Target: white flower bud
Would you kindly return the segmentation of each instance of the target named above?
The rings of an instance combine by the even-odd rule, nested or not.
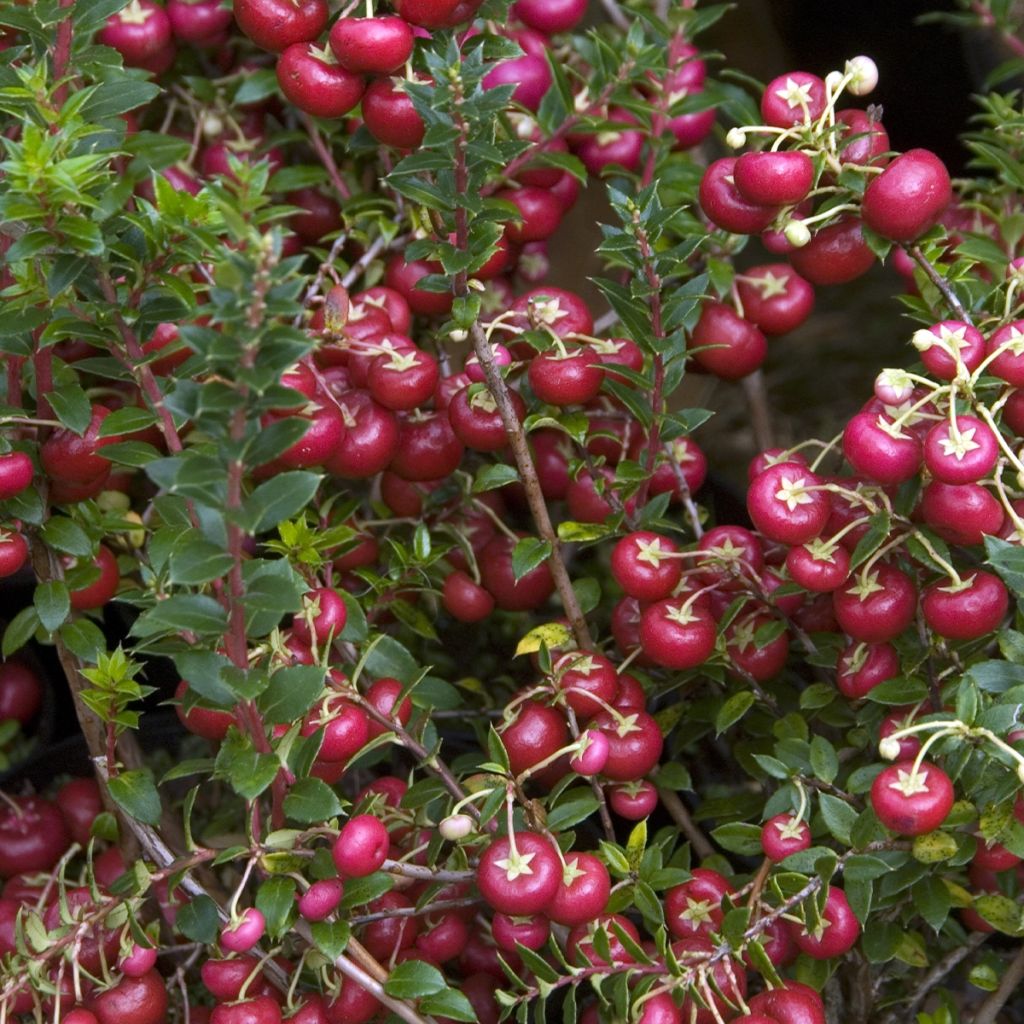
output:
[[[879,753],[885,760],[892,761],[899,757],[901,749],[900,742],[892,737],[885,737],[879,744]]]
[[[826,75],[825,82],[826,88],[829,94],[835,94],[844,78],[843,73],[833,70]]]
[[[796,248],[801,248],[808,244],[811,239],[811,233],[802,220],[795,219],[789,221],[783,229],[783,233],[787,241]]]
[[[878,67],[873,59],[864,55],[857,55],[846,63],[846,72],[852,76],[848,88],[853,95],[862,96],[869,94],[876,88],[879,78]]]
[[[740,127],[733,127],[728,132],[725,139],[727,146],[733,149],[740,149],[745,143],[746,133],[744,129]]]
[[[466,837],[473,831],[474,825],[473,819],[469,815],[460,813],[448,816],[439,823],[439,831],[443,838],[450,841],[457,841]]]

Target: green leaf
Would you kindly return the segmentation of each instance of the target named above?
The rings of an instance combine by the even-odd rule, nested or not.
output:
[[[184,585],[199,586],[225,576],[230,570],[233,564],[233,557],[221,547],[190,531],[183,534],[170,553],[168,567],[168,577],[170,582]]]
[[[1017,598],[1024,596],[1024,548],[992,536],[985,536],[985,545],[987,557],[986,563],[992,567]]]
[[[746,856],[755,856],[761,854],[761,827],[750,823],[736,822],[723,825],[713,830],[710,834],[714,840],[727,851]]]
[[[216,904],[211,897],[203,894],[192,897],[179,908],[175,920],[175,928],[191,941],[212,944],[217,938],[220,923]]]
[[[384,986],[385,991],[388,995],[398,999],[415,999],[443,992],[448,988],[443,974],[435,967],[422,961],[409,960],[397,965],[391,972]]]
[[[85,617],[79,617],[64,623],[59,630],[59,634],[63,642],[74,655],[84,661],[91,662],[95,661],[99,652],[106,650],[106,640],[100,628],[91,620]]]
[[[252,747],[250,739],[241,735],[236,729],[232,728],[222,743],[216,759],[217,774],[227,778],[236,792],[245,799],[254,799],[267,789],[273,781],[280,767],[277,758],[272,755],[259,753]]]
[[[314,944],[321,953],[332,963],[343,954],[347,945],[351,934],[349,925],[343,921],[320,921],[312,924],[310,929]]]
[[[27,606],[19,611],[11,620],[4,631],[1,648],[4,658],[8,657],[26,644],[33,636],[40,625],[39,617],[34,606]]]
[[[577,787],[565,791],[559,798],[557,804],[549,810],[547,817],[547,824],[553,831],[558,832],[568,829],[586,820],[598,809],[599,803],[591,790]]]
[[[453,1020],[466,1022],[474,1024],[478,1019],[475,1009],[463,992],[447,987],[444,991],[423,997],[419,1005],[419,1010],[424,1014],[442,1016]]]
[[[197,594],[176,594],[167,598],[142,614],[133,625],[131,631],[134,636],[144,637],[167,631],[176,632],[185,630],[208,635],[223,635],[227,625],[227,615],[223,607],[211,596]]]
[[[889,514],[883,510],[869,517],[867,530],[858,543],[851,558],[851,570],[856,568],[868,559],[885,541],[891,531],[891,522]]]
[[[839,842],[849,845],[851,841],[851,831],[857,818],[857,812],[851,805],[840,799],[825,793],[820,793],[818,799],[822,816],[829,831]]]
[[[317,474],[305,471],[291,471],[278,474],[258,486],[245,501],[239,520],[251,533],[263,532],[294,516],[308,505],[316,492],[322,477]]]
[[[298,781],[290,789],[284,801],[284,811],[291,820],[303,825],[321,824],[341,814],[343,810],[340,799],[331,787],[320,778],[310,777]]]
[[[273,877],[261,884],[256,894],[255,903],[256,907],[264,916],[269,934],[275,938],[281,936],[289,925],[295,914],[295,900],[296,884],[293,878],[286,877]]]
[[[66,384],[48,394],[48,398],[55,414],[62,424],[74,433],[80,435],[88,428],[92,415],[92,406],[83,389],[78,384]]]
[[[325,670],[322,666],[295,665],[281,668],[274,672],[267,687],[256,700],[265,720],[272,724],[291,723],[300,719],[308,712],[323,689]]]
[[[715,719],[716,735],[720,735],[743,717],[756,701],[754,693],[750,691],[742,691],[733,695],[720,707]]]
[[[381,634],[375,639],[365,661],[365,668],[373,677],[394,677],[404,684],[410,683],[418,677],[420,669],[415,660],[405,647],[391,636]]]
[[[517,470],[512,466],[504,464],[495,464],[482,466],[475,475],[473,486],[473,492],[478,493],[502,487],[508,484],[517,482],[519,478]]]
[[[160,823],[161,813],[161,802],[150,769],[136,769],[122,772],[108,780],[108,786],[111,796],[120,807],[133,818],[154,827]]]
[[[548,559],[551,555],[552,551],[550,543],[534,537],[525,537],[517,542],[512,555],[512,567],[514,579],[517,582]]]
[[[54,515],[44,525],[42,531],[42,538],[48,546],[58,551],[80,558],[92,557],[93,551],[93,545],[87,534],[76,522],[66,516]]]
[[[822,736],[816,736],[811,740],[810,749],[810,756],[811,766],[817,778],[827,783],[832,783],[838,773],[839,767],[838,757],[831,743]]]
[[[52,633],[65,621],[70,612],[70,598],[67,585],[61,580],[50,580],[36,585],[33,602],[43,628]]]

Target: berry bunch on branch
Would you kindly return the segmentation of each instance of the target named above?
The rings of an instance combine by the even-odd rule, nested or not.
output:
[[[1020,95],[990,92],[966,138],[972,177],[953,180],[939,156],[889,134],[872,96],[880,71],[867,55],[823,75],[790,69],[757,89],[701,47],[725,5],[568,0],[234,0],[44,0],[0,6],[0,289],[0,595],[0,1020],[92,1024],[363,1024],[559,1020],[589,1024],[990,1024],[1019,1011],[1024,962],[1024,637],[1017,605],[1024,591],[1024,272]],[[869,393],[853,395],[836,436],[750,452],[744,506],[728,517],[696,389],[725,405],[742,395],[761,434],[771,409],[772,362],[815,311],[862,277],[892,294],[886,362]],[[593,264],[569,274],[556,253],[583,210],[601,223]],[[971,3],[960,20],[1024,50],[1007,5]]]

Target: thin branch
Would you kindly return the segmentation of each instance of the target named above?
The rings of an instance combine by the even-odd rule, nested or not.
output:
[[[939,274],[935,268],[927,259],[918,245],[904,245],[903,249],[919,266],[931,282],[943,296],[947,304],[959,320],[973,327],[973,322],[968,312],[947,281]]]
[[[757,447],[761,452],[774,447],[774,434],[763,372],[759,369],[741,380],[747,402],[750,419]]]
[[[601,0],[604,9],[610,21],[618,28],[624,31],[628,31],[630,26],[630,22],[625,16],[617,0]]]
[[[915,1020],[918,1012],[931,990],[938,984],[974,951],[988,939],[988,933],[976,932],[971,934],[965,944],[954,949],[944,957],[935,963],[916,986],[908,1003],[892,1010],[886,1016],[884,1024],[898,1024],[902,1021]]]
[[[331,149],[321,136],[320,132],[314,121],[308,114],[302,113],[300,117],[305,127],[311,143],[328,175],[335,190],[343,201],[351,199],[351,191],[342,177]]]
[[[711,843],[694,821],[685,805],[676,792],[659,787],[658,793],[663,805],[676,824],[689,841],[694,851],[701,860],[705,859],[713,855],[715,851]]]
[[[1003,1007],[1014,993],[1018,985],[1024,977],[1024,946],[1021,946],[1012,961],[1008,964],[997,988],[983,1002],[974,1016],[971,1024],[993,1024]]]

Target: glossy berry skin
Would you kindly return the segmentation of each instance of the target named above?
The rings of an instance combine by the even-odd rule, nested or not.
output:
[[[392,5],[403,18],[412,24],[428,29],[452,28],[469,20],[475,13],[482,0],[394,0]]]
[[[362,814],[351,818],[342,828],[332,848],[332,856],[339,875],[350,878],[363,877],[379,869],[387,857],[390,841],[386,828],[380,820],[372,815]]]
[[[516,580],[512,568],[512,552],[515,545],[511,538],[501,535],[493,538],[477,555],[483,585],[492,595],[498,608],[507,611],[523,611],[535,608],[547,600],[555,588],[549,565],[545,562]]]
[[[604,371],[598,358],[589,348],[572,352],[566,357],[556,350],[540,353],[531,360],[528,371],[528,377],[532,390],[541,401],[560,406],[582,404],[596,397],[600,390],[604,377]]]
[[[761,845],[766,857],[775,862],[783,860],[787,857],[810,847],[812,840],[810,829],[806,822],[797,820],[793,813],[782,813],[771,818],[762,826]]]
[[[737,158],[733,174],[735,186],[744,199],[755,205],[770,206],[795,205],[805,198],[813,183],[814,168],[810,156],[800,151],[749,152]]]
[[[0,500],[6,500],[15,496],[23,491],[31,484],[34,473],[34,468],[31,460],[26,453],[19,451],[13,451],[0,456]]]
[[[864,223],[878,234],[893,241],[911,242],[933,225],[952,200],[952,190],[949,174],[943,162],[931,151],[923,149],[912,149],[893,160],[882,173],[874,177],[867,186],[863,197],[861,213]]]
[[[221,931],[219,941],[222,948],[231,952],[240,953],[247,952],[264,936],[266,924],[263,914],[257,909],[252,906],[244,910],[237,921],[226,925]]]
[[[317,921],[324,920],[332,914],[339,904],[344,894],[343,882],[337,879],[326,879],[313,882],[307,891],[300,896],[297,902],[298,911],[303,918],[308,921]]]
[[[158,68],[164,54],[169,52],[173,55],[173,36],[171,23],[164,8],[150,0],[138,0],[125,9],[108,17],[104,27],[97,33],[96,42],[112,47],[120,52],[127,67],[151,67],[155,70],[164,71],[170,62]]]
[[[445,578],[442,590],[442,602],[446,610],[458,621],[471,624],[482,621],[490,615],[495,605],[494,599],[483,586],[477,583],[466,573],[456,569]]]
[[[586,13],[587,5],[586,0],[517,0],[513,7],[513,14],[529,27],[549,35],[569,31],[574,28]]]
[[[923,491],[918,509],[922,518],[942,539],[952,544],[973,545],[982,543],[986,534],[993,536],[997,535],[1006,516],[997,498],[978,483],[953,484],[934,479]]]
[[[912,340],[915,348],[919,351],[921,360],[930,375],[943,380],[953,380],[963,369],[972,374],[986,356],[986,343],[980,332],[971,325],[958,321],[942,321],[928,328],[915,331]],[[990,363],[990,372],[998,374]]]
[[[608,658],[598,653],[589,651],[575,651],[564,654],[555,661],[553,668],[558,688],[568,706],[579,716],[585,719],[592,716],[602,709],[602,704],[609,704],[615,699],[619,687],[616,668]]]
[[[256,45],[273,52],[281,52],[294,43],[308,42],[317,39],[326,27],[329,14],[326,0],[236,0],[233,5],[234,16],[239,27]]]
[[[725,157],[713,162],[705,171],[699,186],[699,202],[704,214],[717,227],[736,234],[756,234],[767,228],[773,221],[777,212],[776,208],[751,202],[741,194],[734,181],[736,158]]]
[[[630,821],[638,821],[650,815],[658,804],[658,793],[653,783],[646,780],[640,782],[614,786],[610,790],[609,801],[612,811],[620,817]]]
[[[222,6],[215,0],[167,0],[165,9],[176,39],[202,47],[217,45],[224,36],[233,19],[231,10]]]
[[[399,425],[394,413],[375,402],[368,393],[357,390],[342,393],[337,399],[344,427],[343,439],[324,464],[325,468],[334,475],[348,479],[362,479],[374,476],[389,465],[397,450],[399,441]]]
[[[419,281],[424,277],[440,270],[439,265],[423,260],[407,262],[397,253],[386,266],[385,277],[388,286],[402,295],[413,313],[425,316],[441,315],[450,311],[452,302],[451,295],[428,292],[418,287]],[[368,106],[364,97],[363,107],[364,117]]]
[[[110,470],[111,462],[98,453],[103,446],[117,441],[116,437],[99,437],[99,430],[111,410],[103,406],[93,405],[90,422],[83,435],[79,436],[63,427],[54,430],[40,448],[40,460],[43,470],[52,480],[86,485],[103,478]]]
[[[902,761],[888,766],[875,778],[870,791],[871,804],[882,824],[892,832],[911,837],[928,833],[939,827],[948,815],[955,798],[953,786],[946,773],[928,761],[923,761],[915,771],[913,761]]]
[[[864,240],[859,219],[845,217],[824,228],[817,230],[808,244],[789,253],[790,262],[799,274],[814,285],[837,285],[847,283],[863,275],[874,265],[875,256]]]
[[[521,244],[548,239],[555,233],[562,219],[563,211],[558,199],[548,190],[532,186],[526,186],[514,189],[508,189],[498,192],[494,198],[514,204],[519,215],[505,225],[505,234],[512,243]]]
[[[562,339],[572,334],[592,335],[594,327],[593,317],[587,305],[581,297],[574,292],[550,286],[541,286],[533,289],[515,299],[510,309],[520,315],[508,321],[511,325],[524,329],[536,326],[548,327]],[[600,358],[594,358],[592,362],[599,363]]]
[[[537,833],[521,831],[514,834],[516,850],[513,854],[508,836],[495,839],[481,855],[476,872],[476,882],[482,896],[493,909],[501,913],[519,916],[543,913],[555,897],[562,880],[561,864],[549,841]]]
[[[362,116],[368,130],[380,143],[400,149],[414,149],[422,143],[425,127],[422,119],[415,109],[410,98],[401,86],[402,79],[377,78],[367,88],[362,101]],[[395,286],[388,281],[390,288]]]
[[[99,1024],[160,1024],[165,1019],[168,1006],[168,996],[163,977],[155,970],[151,970],[138,977],[124,977],[117,984],[91,999],[88,1004]]]
[[[833,608],[839,625],[851,638],[868,643],[881,643],[892,640],[910,626],[914,619],[917,600],[916,588],[910,578],[896,567],[884,564],[875,564],[867,573],[859,571],[851,578],[850,585],[833,592]]]
[[[876,164],[884,162],[884,154],[890,150],[889,136],[881,122],[873,118],[864,111],[854,108],[850,108],[837,112],[836,116],[837,124],[843,125],[846,130],[840,132],[839,139],[849,138],[851,140],[840,147],[839,157],[844,163],[865,164]]]
[[[950,640],[973,640],[994,632],[1005,618],[1009,605],[1009,597],[1006,586],[999,577],[982,570],[974,570],[960,577],[965,587],[959,587],[948,580],[942,580],[927,587],[922,594],[921,609],[927,626],[938,635]]]
[[[990,475],[994,469],[999,456],[999,447],[994,433],[985,422],[973,416],[958,416],[956,424],[958,434],[954,434],[948,419],[935,425],[927,434],[923,447],[925,465],[936,479],[949,484],[961,484],[974,483]]]
[[[801,951],[814,959],[832,959],[842,956],[853,947],[860,935],[860,925],[843,891],[833,886],[829,890],[821,920],[825,926],[820,936],[816,934],[810,934],[800,927],[795,928],[794,938]]]
[[[810,315],[814,307],[815,295],[813,287],[787,263],[776,263],[752,267],[736,278],[737,291],[746,319],[753,323],[766,335],[773,336],[784,334],[799,327]]]
[[[99,569],[99,577],[89,584],[71,591],[70,600],[72,609],[81,611],[101,608],[115,597],[120,581],[120,575],[116,559],[107,547],[100,545],[93,564]]]
[[[636,531],[617,541],[611,555],[611,572],[617,583],[627,595],[643,601],[658,601],[668,597],[680,581],[683,567],[682,560],[671,556],[677,552],[677,547],[669,538],[650,531]]]
[[[843,585],[849,577],[851,560],[849,552],[840,544],[826,545],[818,549],[812,541],[811,545],[793,546],[787,553],[785,563],[787,571],[794,582],[806,589],[815,593],[828,593]]]
[[[508,724],[500,726],[498,731],[509,757],[510,769],[513,775],[518,775],[534,766],[568,744],[569,734],[565,716],[562,711],[537,701],[524,701],[518,708],[514,718]]]
[[[723,897],[733,892],[733,888],[720,873],[705,868],[697,868],[692,871],[692,879],[667,890],[664,900],[666,922],[671,933],[678,938],[686,938],[706,935],[720,928],[724,915],[721,905]]]
[[[67,782],[58,790],[55,800],[67,825],[71,839],[84,847],[88,844],[93,823],[104,808],[98,784],[94,778],[73,778]]]
[[[303,736],[313,735],[323,728],[323,736],[317,759],[321,761],[345,763],[358,753],[370,737],[369,721],[366,712],[340,695],[333,695],[323,700],[318,711],[312,714],[301,730]]]
[[[922,458],[921,442],[917,436],[905,427],[896,427],[888,416],[880,413],[862,411],[849,420],[843,432],[843,453],[858,474],[886,486],[897,485],[915,476],[920,469]]]
[[[311,644],[314,638],[318,645],[326,644],[338,638],[343,630],[347,619],[347,607],[339,592],[331,588],[317,588],[306,593],[303,598],[303,612],[296,615],[292,622],[291,633],[304,643]],[[305,616],[307,609],[312,616],[311,623]]]
[[[1016,320],[1001,327],[990,336],[986,343],[986,355],[994,355],[988,366],[988,372],[1017,388],[1024,387],[1024,320]]]
[[[347,70],[356,74],[388,75],[401,69],[412,54],[414,42],[414,35],[408,23],[402,18],[391,16],[368,18],[347,17],[338,19],[330,29],[329,44],[340,65]]]
[[[8,879],[13,875],[49,871],[71,843],[71,839],[63,817],[57,807],[49,801],[38,797],[11,797],[14,807],[6,803],[0,805],[0,878]]]
[[[429,481],[440,480],[448,476],[457,469],[462,459],[465,448],[452,429],[447,415],[444,411],[416,412],[400,417],[398,446],[389,468],[394,473],[408,481]]]
[[[547,942],[550,932],[550,922],[544,915],[527,916],[519,915],[514,917],[506,914],[495,914],[492,920],[492,936],[499,949],[507,951],[514,951],[517,943],[534,950],[540,949]]]
[[[15,720],[25,726],[33,719],[42,705],[44,684],[29,664],[16,655],[0,662],[0,721]]]
[[[259,995],[239,1002],[220,1003],[212,1009],[208,1024],[281,1024],[281,1007],[277,1000],[268,995]]]
[[[696,667],[706,661],[714,650],[717,633],[715,621],[700,605],[685,606],[687,598],[683,597],[659,601],[647,607],[642,613],[640,625],[640,644],[646,656],[662,667],[680,671]]]
[[[604,864],[590,853],[573,853],[566,856],[566,872],[546,912],[551,920],[568,927],[574,927],[594,919],[604,912],[610,893],[611,882],[608,871]]]
[[[29,554],[28,544],[24,537],[21,533],[0,528],[0,578],[5,578],[16,573],[26,564]]]
[[[724,380],[736,381],[752,373],[762,365],[767,353],[767,341],[759,328],[739,315],[728,305],[715,301],[707,301],[703,304],[700,318],[692,333],[691,344],[697,365],[706,371]]]
[[[900,661],[895,649],[889,643],[873,643],[869,644],[854,642],[847,646],[838,656],[836,668],[837,689],[849,700],[860,700],[874,687],[900,674]]]
[[[749,1004],[752,1014],[765,1015],[772,1024],[826,1024],[824,1003],[820,994],[809,986],[796,981],[787,980],[782,987],[766,990],[749,999]]]
[[[544,55],[527,53],[524,56],[503,61],[494,66],[483,79],[483,86],[488,89],[503,85],[514,85],[511,101],[533,111],[538,110],[545,94],[553,83],[550,68]],[[523,184],[537,184],[538,171],[531,172],[534,180]],[[558,199],[560,215],[565,210]]]
[[[608,757],[602,772],[605,777],[616,782],[630,782],[639,780],[652,771],[659,762],[664,743],[660,728],[654,718],[645,711],[637,709],[620,712],[621,720],[607,711],[601,711],[592,720],[592,727],[598,728],[607,736],[609,743]]]
[[[313,116],[327,118],[339,118],[350,112],[359,102],[363,94],[364,84],[362,77],[337,64],[323,59],[324,53],[308,41],[289,45],[280,55],[276,69],[277,78],[283,95],[298,109]]]
[[[429,353],[415,347],[407,351],[383,353],[375,357],[370,364],[367,379],[367,385],[373,398],[384,407],[397,411],[408,411],[420,406],[433,396],[439,377],[438,361]]]
[[[818,536],[824,528],[830,515],[830,500],[828,492],[820,489],[821,483],[818,477],[803,465],[793,462],[771,465],[751,481],[747,496],[747,509],[756,528],[768,539],[791,545],[804,544]]]
[[[803,71],[794,71],[779,76],[768,83],[762,95],[761,110],[764,123],[776,127],[785,128],[817,119],[825,109],[826,97],[825,83],[817,76]]]

